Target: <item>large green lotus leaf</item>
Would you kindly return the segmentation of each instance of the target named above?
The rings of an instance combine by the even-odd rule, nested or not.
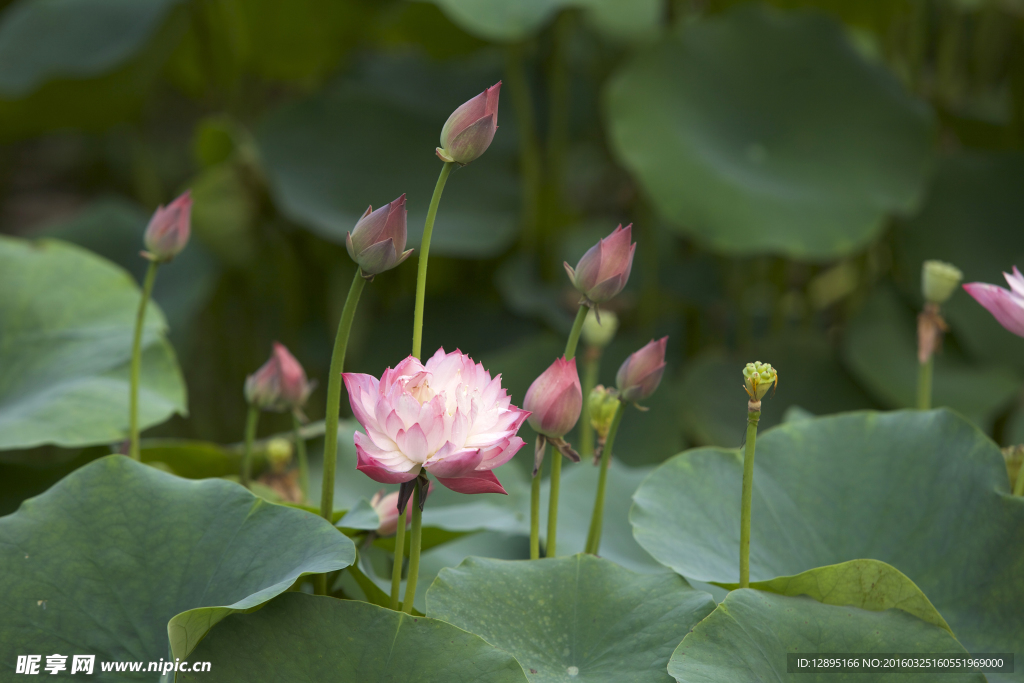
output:
[[[781,422],[786,411],[792,406],[813,407],[813,411],[822,414],[855,409],[876,407],[876,403],[861,389],[839,362],[830,344],[820,335],[800,332],[757,342],[756,356],[726,355],[717,352],[707,353],[695,358],[687,367],[680,391],[682,407],[678,413],[691,439],[705,445],[735,447],[743,443],[746,425],[746,395],[742,389],[741,372],[746,363],[757,360],[771,363],[780,373],[780,389],[763,403],[760,425],[763,430]]]
[[[826,259],[859,250],[880,232],[888,214],[914,209],[924,188],[931,161],[932,118],[925,106],[905,94],[896,78],[880,65],[866,62],[837,22],[817,13],[781,13],[757,6],[744,6],[712,19],[686,23],[631,60],[612,79],[605,95],[611,145],[661,211],[675,226],[716,250],[737,254],[778,253],[797,258]]]
[[[917,356],[916,324],[914,311],[908,308],[890,288],[880,288],[871,294],[862,311],[851,321],[844,340],[843,356],[849,369],[884,406],[892,408],[915,407],[919,367]],[[992,364],[969,364],[953,345],[948,344],[935,356],[932,403],[936,406],[948,406],[962,413],[986,429],[1020,389],[1021,382],[1012,369]],[[813,403],[805,402],[804,407],[813,407]]]
[[[854,607],[823,604],[809,597],[790,597],[749,589],[732,591],[709,617],[700,623],[682,640],[668,664],[668,673],[681,683],[754,683],[789,680],[795,677],[787,672],[787,653],[814,655],[821,653],[909,653],[964,654],[965,650],[946,630],[916,618],[900,610],[870,611]],[[814,683],[869,681],[873,683],[911,683],[925,679],[932,681],[984,683],[986,677],[979,673],[962,672],[924,675],[914,672],[858,673],[800,673],[797,679]]]
[[[341,245],[369,204],[378,207],[407,192],[409,247],[418,247],[426,212],[441,165],[433,151],[439,144],[439,133],[448,113],[437,114],[432,107],[414,107],[394,96],[390,101],[369,88],[352,85],[332,87],[309,98],[286,105],[269,116],[258,131],[258,141],[276,204],[286,215],[324,237]],[[510,155],[501,153],[501,145],[492,145],[487,154],[449,176],[430,245],[432,254],[477,258],[499,255],[517,238],[518,185]],[[472,87],[479,92],[492,83],[481,79]],[[496,137],[508,134],[503,124]],[[448,102],[452,110],[462,101]]]
[[[22,448],[48,443],[71,447],[123,440],[127,431],[130,353],[140,289],[125,271],[83,249],[54,240],[29,241],[16,238],[0,237],[0,338],[0,449]],[[142,428],[163,422],[173,413],[186,414],[186,391],[172,348],[163,336],[167,326],[157,305],[147,309],[139,400],[139,419]]]
[[[427,593],[427,615],[467,630],[515,656],[533,683],[573,680],[610,683],[669,682],[664,669],[670,655],[685,634],[716,607],[709,594],[692,589],[682,578],[670,574],[640,575],[589,554],[535,561],[509,561],[469,558],[456,568],[443,570]]]
[[[187,481],[113,454],[79,469],[40,496],[25,501],[17,513],[0,519],[0,608],[4,615],[4,629],[0,629],[0,648],[5,652],[95,653],[100,660],[156,660],[168,655],[168,635],[175,655],[184,657],[211,625],[233,611],[252,608],[287,590],[300,575],[341,569],[355,560],[354,544],[325,521],[310,513],[264,502],[236,484],[218,480]],[[134,680],[156,680],[151,674]]]
[[[654,0],[520,0],[514,3],[501,0],[431,0],[456,24],[470,34],[489,41],[500,42],[513,42],[526,39],[541,31],[560,10],[574,8],[586,8],[589,21],[603,33],[620,38],[632,38],[648,34],[659,22],[661,5]]]
[[[1010,497],[1006,469],[999,448],[965,419],[946,410],[881,413],[861,412],[789,422],[767,431],[757,439],[752,515],[751,580],[762,581],[799,574],[811,569],[863,558],[882,560],[906,575],[924,592],[970,652],[1021,652],[1024,641],[1024,582],[1018,580],[1024,570],[1024,499]],[[706,448],[683,452],[657,469],[636,491],[630,517],[637,540],[653,557],[691,579],[729,583],[738,582],[740,494],[743,456],[739,451]]]
[[[439,620],[412,616],[367,603],[288,592],[257,612],[232,616],[219,623],[193,653],[192,660],[211,662],[210,672],[178,674],[175,679],[184,683],[225,681],[310,683],[325,681],[415,681],[419,683],[521,683],[527,680],[514,657],[488,644],[480,638]]]
[[[187,27],[188,10],[183,0],[22,0],[9,6],[0,18],[0,118],[0,138],[11,140],[63,128],[101,130],[138,113],[160,71]]]
[[[1001,272],[1011,272],[1013,265],[1024,268],[1024,194],[1019,190],[1024,184],[1024,154],[964,153],[943,157],[922,210],[911,219],[898,225],[894,232],[894,253],[901,282],[907,291],[920,301],[920,276],[923,260],[938,259],[953,263],[964,272],[965,282],[980,281],[1007,287]],[[951,327],[951,333],[970,355],[980,360],[995,361],[1024,370],[1024,345],[1018,337],[1008,332],[966,292],[959,291],[941,308]]]
[[[61,78],[89,78],[110,72],[136,55],[156,32],[172,8],[184,0],[19,0],[6,8],[0,18],[0,97],[12,99],[26,96],[46,82]]]

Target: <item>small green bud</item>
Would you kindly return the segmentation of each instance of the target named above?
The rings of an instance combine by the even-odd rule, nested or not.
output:
[[[613,339],[619,324],[616,314],[609,311],[601,312],[600,320],[592,307],[588,312],[581,331],[582,337],[586,345],[602,348],[606,347]]]
[[[748,363],[743,370],[744,382],[744,387],[751,401],[759,402],[773,385],[777,383],[777,371],[769,364],[756,361],[753,363]]]
[[[588,396],[588,407],[591,424],[601,440],[606,438],[620,403],[616,389],[607,388],[597,384]]]
[[[936,260],[928,260],[923,263],[922,272],[922,292],[925,299],[930,303],[941,304],[948,300],[957,288],[963,277],[962,272],[951,264]]]
[[[293,446],[290,440],[283,438],[273,438],[268,441],[267,446],[267,460],[272,471],[276,473],[280,473],[286,470],[292,459],[293,453]]]

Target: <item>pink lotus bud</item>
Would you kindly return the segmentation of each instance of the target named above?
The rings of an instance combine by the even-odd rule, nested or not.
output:
[[[369,207],[346,238],[346,247],[351,258],[359,265],[364,277],[371,279],[375,275],[393,268],[402,262],[412,253],[412,249],[404,251],[407,239],[406,210],[405,206],[406,194],[375,211]]]
[[[370,503],[380,518],[380,526],[376,529],[377,536],[389,536],[396,533],[400,514],[398,506],[400,491],[384,495],[383,489],[371,498]],[[411,525],[411,511],[414,500],[411,495],[407,502],[406,509],[407,515],[406,526]],[[428,494],[433,491],[433,482],[430,482],[427,490]]]
[[[245,395],[248,402],[263,409],[280,411],[301,409],[313,388],[313,384],[309,382],[302,367],[286,348],[275,341],[271,358],[258,370],[247,378],[245,385]]]
[[[628,357],[622,364],[617,372],[616,381],[621,400],[629,402],[636,402],[644,400],[652,395],[660,384],[666,366],[665,359],[666,348],[668,336],[656,341],[653,340],[639,350]]]
[[[190,237],[190,215],[192,202],[190,192],[186,192],[167,205],[158,207],[151,218],[144,235],[144,243],[147,251],[143,255],[157,262],[168,262],[184,249]]]
[[[584,295],[586,301],[592,304],[604,303],[619,293],[625,286],[629,278],[636,244],[631,244],[631,224],[622,229],[621,223],[609,236],[601,240],[584,254],[574,270],[568,263],[564,263],[567,272],[576,289]]]
[[[1012,276],[1004,272],[1004,276],[1011,289],[1009,290],[995,285],[984,283],[969,283],[963,285],[964,289],[993,315],[1000,324],[1009,331],[1024,338],[1024,277],[1015,265]]]
[[[582,407],[582,390],[577,370],[575,358],[567,361],[564,356],[558,359],[531,384],[524,399],[524,409],[531,411],[528,421],[535,431],[542,435],[556,439],[562,437],[574,427],[580,416]]]
[[[483,154],[491,143],[497,128],[498,104],[501,81],[460,106],[453,112],[444,125],[440,137],[441,147],[437,148],[437,156],[447,162],[456,162],[462,165],[468,164]]]

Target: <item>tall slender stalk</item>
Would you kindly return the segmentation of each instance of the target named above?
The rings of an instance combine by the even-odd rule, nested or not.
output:
[[[549,507],[547,530],[545,541],[545,557],[556,557],[557,532],[557,523],[560,487],[560,476],[563,456],[557,450],[552,453],[551,461]]]
[[[627,404],[621,401],[617,408],[608,432],[601,458],[600,471],[597,492],[585,550],[586,553],[597,554],[600,546],[603,524],[603,514],[608,470],[611,458],[614,441]]]
[[[539,550],[539,525],[540,503],[540,472],[538,468],[537,474],[533,476],[531,484],[531,522],[530,545],[530,556],[531,560],[539,559],[540,555]]]
[[[320,510],[321,516],[330,522],[333,514],[335,476],[337,460],[338,426],[340,411],[342,376],[347,347],[355,314],[361,294],[366,282],[357,268],[345,302],[337,332],[330,366],[325,417],[325,433]],[[314,582],[317,595],[327,595],[327,578],[325,573],[317,576]]]
[[[927,361],[919,364],[919,368],[917,392],[917,407],[921,410],[929,410],[931,406],[934,358],[930,356]]]
[[[418,256],[418,267],[416,291],[412,348],[412,355],[421,359],[422,333],[425,299],[425,291],[430,243],[440,199],[448,177],[452,170],[455,162],[445,162],[438,178],[429,206]]]
[[[582,389],[583,402],[579,424],[580,428],[580,454],[584,458],[594,455],[595,441],[595,432],[590,422],[590,414],[588,397],[596,385],[600,367],[601,347],[591,346],[584,351],[583,358]]]
[[[545,549],[545,557],[554,557],[556,553],[558,511],[560,488],[560,476],[563,456],[558,452],[552,453],[551,464],[548,522]],[[582,328],[590,307],[584,304],[580,306],[565,348],[565,356],[567,360],[574,358]],[[539,469],[534,479],[541,477]],[[534,524],[533,518],[530,526]]]
[[[240,478],[242,485],[249,489],[251,476],[251,466],[253,446],[257,429],[260,413],[260,409],[255,405],[250,405],[248,411],[244,439],[244,448]]]
[[[394,562],[392,574],[392,581],[390,606],[392,610],[398,611],[400,606],[400,587],[403,568],[408,505],[401,511],[396,532],[396,541],[394,555]]]
[[[422,541],[422,530],[421,489],[425,488],[417,482],[414,491],[412,511],[412,518],[410,560],[403,611],[409,614],[412,613],[418,578]]]
[[[1024,496],[1024,465],[1023,463],[1018,471],[1013,492],[1013,496]]]
[[[130,442],[129,455],[136,460],[140,460],[138,416],[138,399],[141,368],[141,344],[144,327],[146,309],[149,302],[159,263],[155,260],[151,260],[148,266],[143,286],[142,295],[137,313],[134,331],[130,368],[129,425],[129,438]]]
[[[309,474],[306,447],[305,441],[301,433],[301,424],[297,414],[293,412],[293,429],[295,445],[298,462],[298,472],[300,489],[303,495],[303,502],[308,501],[309,485]]]
[[[750,402],[748,410],[748,421],[745,450],[742,489],[741,517],[740,560],[740,588],[749,588],[749,559],[751,528],[752,487],[753,483],[755,448],[757,429],[760,416],[760,402]]]
[[[539,211],[542,171],[540,146],[537,133],[533,102],[524,65],[524,46],[518,43],[509,45],[506,50],[506,79],[515,112],[519,136],[520,158],[520,172],[522,180],[522,215],[524,243],[528,250],[534,251],[538,250],[541,231],[539,224]]]

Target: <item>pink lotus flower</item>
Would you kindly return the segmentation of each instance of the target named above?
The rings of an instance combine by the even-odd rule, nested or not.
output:
[[[501,81],[457,108],[450,116],[443,127],[440,138],[441,145],[437,150],[437,156],[447,162],[456,162],[462,165],[468,164],[483,154],[491,144],[497,128],[498,103]]]
[[[564,266],[574,286],[583,294],[585,301],[591,304],[599,304],[610,300],[624,288],[629,278],[636,245],[631,243],[631,224],[622,229],[621,223],[611,234],[589,249],[578,262],[575,270],[566,262]]]
[[[355,434],[359,470],[380,483],[399,483],[414,480],[423,469],[434,475],[442,485],[461,493],[506,493],[491,470],[508,461],[525,443],[515,434],[530,413],[512,405],[506,391],[501,386],[500,375],[494,378],[480,365],[458,350],[447,354],[440,348],[424,365],[411,355],[392,369],[387,369],[380,380],[367,374],[347,373],[343,375],[353,413],[366,432]]]
[[[558,359],[531,384],[524,399],[524,408],[530,411],[529,422],[538,435],[535,451],[534,476],[539,471],[548,441],[563,454],[575,462],[580,460],[579,455],[563,437],[572,430],[580,416],[582,407],[582,390],[577,370],[575,358],[567,361],[564,356]]]
[[[144,235],[145,251],[143,255],[157,262],[165,262],[172,259],[185,248],[190,236],[190,215],[192,203],[190,192],[186,192],[167,205],[158,207],[151,218]]]
[[[376,531],[378,536],[389,536],[395,534],[397,530],[400,513],[398,506],[401,491],[396,491],[386,495],[382,489],[371,498],[370,503],[380,518],[380,524]],[[406,509],[407,515],[406,526],[411,525],[411,511],[413,500],[411,495],[407,502]],[[433,483],[431,482],[428,489],[428,494],[433,488]]]
[[[248,402],[263,409],[280,411],[301,409],[315,385],[308,381],[303,368],[286,347],[275,341],[271,358],[253,374],[248,377],[245,384],[245,395]]]
[[[992,284],[976,282],[964,284],[963,288],[993,315],[1000,324],[1009,331],[1024,338],[1024,277],[1015,265],[1012,276],[1004,272],[1004,277],[1009,285],[1010,290]]]
[[[346,247],[350,256],[359,266],[365,278],[372,279],[374,275],[390,270],[400,264],[411,254],[413,250],[404,251],[407,239],[406,210],[406,194],[375,211],[369,207],[346,238]]]
[[[666,366],[665,359],[666,348],[668,336],[656,341],[653,340],[639,350],[628,357],[621,365],[616,376],[616,382],[620,395],[621,400],[629,402],[636,402],[644,400],[652,395],[660,384]]]

